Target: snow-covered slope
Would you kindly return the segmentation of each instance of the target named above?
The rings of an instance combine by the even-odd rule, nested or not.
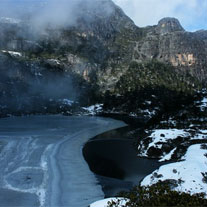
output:
[[[147,134],[145,138],[141,140],[139,145],[138,148],[138,155],[141,157],[146,157],[153,156],[153,155],[160,159],[160,161],[162,161],[171,160],[173,155],[179,147],[179,143],[184,143],[184,142],[188,143],[194,140],[198,142],[203,140],[207,140],[207,130],[201,130],[203,129],[198,130],[189,128],[190,129],[182,129],[171,128],[167,129],[160,129],[148,130],[144,132]]]
[[[193,145],[188,148],[187,152],[183,158],[184,161],[178,162],[173,163],[161,166],[158,170],[155,171],[144,179],[141,184],[143,186],[151,185],[156,183],[159,181],[168,181],[172,184],[173,184],[175,190],[177,191],[189,193],[193,194],[198,193],[205,193],[206,195],[207,189],[207,145],[205,144],[195,144],[197,145]]]

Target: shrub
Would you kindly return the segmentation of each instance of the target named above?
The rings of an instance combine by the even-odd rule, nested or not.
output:
[[[129,199],[130,201],[124,206],[129,207],[143,207],[150,206],[148,207],[155,206],[173,206],[180,207],[201,206],[207,206],[207,199],[205,199],[204,194],[197,194],[191,195],[187,193],[179,192],[171,190],[169,185],[165,183],[161,182],[151,186],[143,187],[138,186],[133,189],[128,193],[122,193],[121,196]],[[119,206],[118,203],[109,203],[108,207],[115,207]]]

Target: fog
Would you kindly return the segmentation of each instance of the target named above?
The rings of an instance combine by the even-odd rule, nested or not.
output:
[[[0,17],[5,16],[3,17],[19,18],[25,21],[29,21],[33,27],[41,29],[49,26],[52,27],[74,26],[77,22],[78,19],[83,18],[87,21],[93,21],[96,15],[103,16],[107,16],[112,13],[114,8],[112,0],[1,0],[0,5]]]
[[[8,54],[1,54],[1,50],[21,52],[23,54],[37,53],[37,57],[42,51],[49,54],[47,57],[41,56],[45,59],[54,59],[61,52],[67,60],[67,55],[62,51],[61,47],[68,43],[63,41],[59,36],[61,29],[76,26],[80,22],[87,25],[98,18],[105,18],[111,15],[114,10],[114,3],[110,0],[22,0],[0,0],[0,6],[0,89],[0,106],[9,105],[15,109],[23,108],[24,105],[36,107],[38,100],[40,103],[44,99],[48,100],[53,99],[57,100],[66,98],[71,99],[76,101],[81,96],[87,99],[87,88],[85,85],[79,86],[78,80],[65,71],[72,71],[72,68],[59,68],[55,66],[47,66],[47,63],[38,62],[16,61],[15,58],[8,57]],[[80,62],[71,66],[65,67],[82,67]],[[50,52],[53,54],[56,48],[57,53],[51,57]],[[59,42],[56,46],[55,41]],[[76,44],[74,41],[70,44]],[[83,68],[85,67],[83,63]]]
[[[76,85],[75,80],[73,76],[64,74],[60,72],[49,71],[47,67],[45,67],[33,64],[28,66],[27,63],[16,62],[9,57],[0,54],[0,115],[5,113],[12,112],[31,112],[35,111],[40,112],[45,108],[43,107],[48,107],[48,103],[50,105],[59,107],[62,103],[62,99],[68,99],[74,101],[79,101],[79,95],[84,92]]]

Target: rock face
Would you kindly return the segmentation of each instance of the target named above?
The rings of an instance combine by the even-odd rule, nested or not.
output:
[[[165,18],[160,20],[157,26],[151,27],[147,29],[146,36],[140,41],[136,42],[136,45],[134,49],[134,59],[139,62],[146,60],[155,59],[159,61],[172,64],[173,66],[182,70],[183,71],[189,71],[192,75],[200,80],[205,82],[206,76],[207,53],[206,48],[206,40],[205,31],[201,32],[197,32],[193,33],[184,31],[178,20],[171,18]]]
[[[0,72],[4,78],[0,78],[0,85],[5,89],[1,91],[1,97],[10,95],[9,83],[15,85],[20,82],[25,85],[24,91],[31,91],[31,87],[28,87],[32,79],[33,86],[38,85],[38,81],[44,79],[44,84],[53,77],[60,77],[65,80],[69,77],[79,81],[74,83],[80,89],[95,90],[97,94],[104,94],[109,92],[115,95],[120,93],[117,85],[134,62],[139,63],[148,62],[156,60],[174,66],[175,74],[190,74],[191,78],[202,83],[206,83],[207,74],[206,70],[207,60],[207,31],[201,31],[191,33],[184,30],[177,19],[173,18],[165,18],[159,21],[158,25],[144,28],[140,28],[135,25],[132,20],[125,15],[123,11],[110,0],[93,1],[93,4],[89,4],[90,0],[85,1],[79,0],[78,9],[74,23],[62,25],[51,24],[37,29],[33,24],[34,22],[32,18],[18,20],[9,18],[0,18],[0,61],[1,67]],[[23,88],[19,87],[11,94],[21,94]],[[47,91],[36,91],[36,96],[40,92],[46,97],[51,98],[47,93]],[[71,90],[68,90],[67,96],[70,96]],[[61,79],[59,80],[54,83],[62,83]],[[26,78],[30,73],[30,79]],[[193,86],[195,81],[191,81]],[[61,87],[57,84],[56,88]]]
[[[184,31],[183,27],[182,27],[177,19],[173,18],[164,18],[162,19],[158,22],[158,24],[157,29],[158,33],[163,34],[165,34],[173,32],[179,31],[183,32]]]

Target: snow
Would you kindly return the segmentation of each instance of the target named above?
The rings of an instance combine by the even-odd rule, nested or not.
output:
[[[207,153],[207,149],[200,144],[196,144],[189,147],[184,157],[183,156],[184,161],[178,162],[173,163],[161,166],[160,168],[149,175],[142,181],[141,185],[144,186],[151,185],[156,183],[159,181],[171,180],[175,180],[178,181],[178,186],[174,188],[177,191],[184,192],[192,194],[198,193],[202,193],[202,192],[206,194],[207,190],[207,177],[202,175],[205,175],[207,171],[207,159],[206,155]],[[162,175],[158,177],[156,176],[152,176],[155,175]]]
[[[198,108],[199,106],[201,111],[205,111],[205,110],[207,107],[207,97],[202,97],[204,98],[200,101],[195,102],[198,104]]]
[[[60,61],[56,59],[49,59],[50,62],[55,64],[60,65]]]
[[[146,157],[148,156],[148,152],[150,149],[152,147],[156,149],[163,149],[163,145],[167,143],[169,143],[170,140],[174,140],[179,137],[187,138],[185,139],[188,140],[206,140],[207,138],[207,130],[203,130],[183,129],[179,129],[174,128],[170,129],[157,129],[150,131],[144,131],[149,135],[145,138],[149,139],[147,146],[142,140],[138,147],[139,155],[139,156]],[[167,154],[163,151],[162,150],[162,155],[159,156],[160,160],[158,161],[161,162],[171,160],[171,158],[174,153],[176,149],[172,145],[172,150]]]
[[[43,75],[39,72],[35,72],[35,76],[41,76]]]
[[[11,56],[18,57],[22,57],[22,53],[13,51],[1,50],[3,53],[7,53],[11,55]]]
[[[150,101],[145,101],[146,104],[151,105],[153,103]]]
[[[90,115],[95,115],[102,112],[103,110],[103,104],[97,104],[87,107],[81,107]]]
[[[137,117],[137,114],[133,112],[130,112],[129,115],[131,117]]]
[[[207,139],[207,130],[200,130],[200,133],[195,134],[192,138],[191,136],[191,140],[198,139],[200,140]]]
[[[170,125],[174,127],[176,126],[176,120],[173,120],[171,117],[167,120],[162,121],[159,123],[163,124],[167,124]]]
[[[151,110],[151,111],[148,109],[144,109],[146,110],[140,110],[140,112],[147,116],[152,117],[155,115],[156,115],[156,111],[155,110]]]
[[[166,142],[170,139],[175,139],[179,136],[183,137],[190,136],[190,134],[184,130],[180,129],[155,129],[157,130],[153,130],[150,136],[148,136],[152,138],[152,142],[149,144],[148,149],[151,147],[156,146],[157,148],[161,148],[162,144],[157,144],[160,143],[168,143]]]
[[[75,102],[69,99],[59,99],[60,102],[65,105],[72,106],[74,103]]]
[[[175,148],[172,150],[167,154],[162,157],[159,161],[160,162],[171,160],[172,155],[173,155],[177,148]]]
[[[116,202],[118,201],[120,202],[118,206],[116,207],[124,207],[129,200],[125,198],[118,197],[116,198],[109,198],[102,200],[96,202],[90,205],[90,207],[108,207],[108,202],[112,202],[112,201]]]
[[[9,24],[17,24],[21,23],[21,20],[13,18],[4,17],[0,17],[0,23]]]

